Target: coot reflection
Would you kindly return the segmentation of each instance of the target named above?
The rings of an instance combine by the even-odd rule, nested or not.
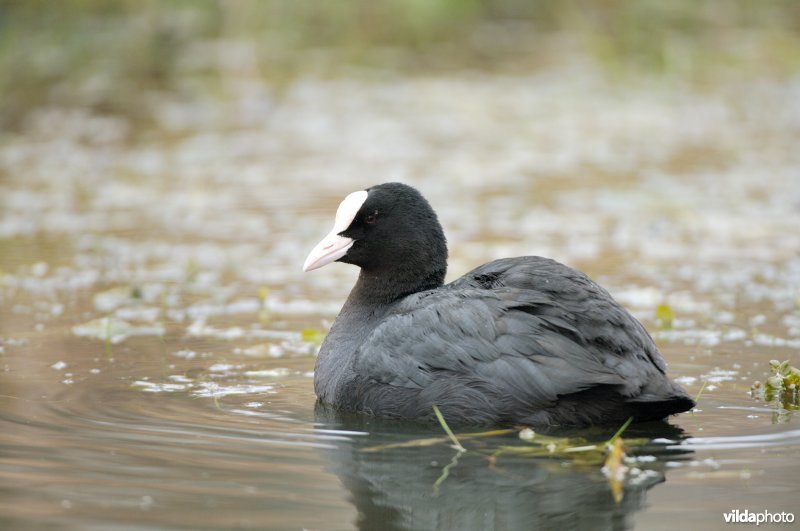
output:
[[[446,444],[375,449],[377,446],[445,435],[437,426],[425,427],[407,422],[346,413],[318,403],[315,414],[318,425],[326,430],[339,429],[352,434],[331,449],[320,450],[333,471],[348,490],[348,498],[357,510],[356,529],[405,530],[448,529],[472,530],[567,529],[621,530],[633,527],[633,514],[646,507],[646,491],[664,481],[664,462],[687,459],[689,453],[667,449],[667,444],[649,444],[639,451],[658,457],[655,462],[647,463],[647,471],[626,482],[621,503],[615,502],[607,480],[598,466],[582,466],[560,459],[499,456],[493,464],[488,458],[500,445],[523,445],[516,434],[465,441],[468,450],[449,468],[447,478],[440,482],[444,467],[451,464],[456,452]],[[631,425],[625,436],[679,440],[683,437],[681,430],[664,422]],[[614,430],[592,432],[595,428],[563,431],[558,435],[589,436],[593,441],[607,439]]]

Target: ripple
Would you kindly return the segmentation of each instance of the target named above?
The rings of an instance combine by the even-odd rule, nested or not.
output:
[[[777,433],[711,437],[692,437],[685,440],[679,445],[670,446],[673,449],[710,450],[760,449],[767,447],[800,447],[800,430],[790,430]]]

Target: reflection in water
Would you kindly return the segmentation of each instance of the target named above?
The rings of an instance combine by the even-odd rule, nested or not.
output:
[[[642,473],[626,485],[624,497],[619,505],[614,502],[608,483],[598,466],[576,466],[562,460],[500,457],[493,463],[488,457],[499,444],[520,444],[508,437],[469,441],[467,452],[460,455],[446,444],[421,447],[385,448],[373,451],[376,445],[405,440],[441,436],[441,430],[433,427],[422,432],[418,425],[406,425],[348,414],[339,414],[318,404],[315,419],[326,426],[363,433],[321,451],[331,463],[331,468],[350,492],[350,499],[358,511],[358,528],[363,529],[567,529],[571,528],[624,529],[632,527],[632,515],[645,506],[647,489],[665,480],[659,465]],[[655,423],[648,426],[650,436],[678,435],[681,430],[664,423]],[[676,456],[686,452],[679,448],[671,451]],[[448,469],[447,477],[442,481],[444,467]]]

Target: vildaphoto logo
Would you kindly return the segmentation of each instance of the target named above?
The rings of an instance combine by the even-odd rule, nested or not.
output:
[[[735,509],[731,511],[723,514],[724,519],[726,523],[746,523],[758,525],[769,523],[793,523],[795,520],[794,513],[788,512],[778,512],[772,513],[766,510],[758,512],[753,512],[747,509],[743,510]]]

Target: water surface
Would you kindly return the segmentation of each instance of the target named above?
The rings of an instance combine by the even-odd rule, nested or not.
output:
[[[144,529],[372,529],[676,528],[722,528],[723,513],[735,509],[786,511],[796,507],[800,469],[800,429],[795,411],[750,397],[750,384],[766,378],[770,358],[800,363],[800,112],[798,83],[720,87],[701,93],[678,87],[615,88],[590,73],[555,73],[526,77],[464,75],[384,81],[303,79],[280,96],[261,93],[210,105],[164,98],[159,127],[134,139],[125,120],[54,107],[35,112],[22,134],[4,139],[0,158],[0,528]],[[333,415],[316,409],[312,383],[316,347],[355,279],[355,270],[339,263],[306,275],[299,272],[306,253],[329,228],[339,199],[354,190],[388,180],[402,180],[420,188],[440,214],[451,247],[450,278],[497,257],[530,254],[550,256],[588,272],[646,324],[670,364],[670,374],[700,399],[697,409],[660,425],[632,427],[625,437],[646,437],[618,505],[598,465],[581,465],[565,459],[487,458],[500,446],[525,444],[514,435],[464,442],[469,452],[460,456],[446,444],[365,451],[376,446],[441,435],[438,429]],[[670,328],[656,314],[662,304],[675,313]],[[610,435],[602,430],[576,434],[600,441]]]

